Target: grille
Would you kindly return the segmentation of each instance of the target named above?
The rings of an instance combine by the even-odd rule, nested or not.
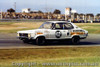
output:
[[[19,36],[24,37],[28,37],[28,34],[22,33],[20,33]]]

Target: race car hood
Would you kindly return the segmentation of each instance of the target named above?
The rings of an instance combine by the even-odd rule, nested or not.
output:
[[[16,33],[33,33],[37,30],[35,28],[34,30],[29,30],[19,31]]]
[[[44,32],[42,31],[46,29],[44,29],[40,30],[42,29],[32,29],[34,30],[29,30],[19,31],[16,33],[31,33],[40,32]]]

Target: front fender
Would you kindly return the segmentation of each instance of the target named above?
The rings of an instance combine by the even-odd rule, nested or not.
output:
[[[38,37],[42,37],[40,36],[46,37],[43,35],[37,35],[33,38],[36,39]]]
[[[72,39],[74,37],[79,37],[80,39],[80,36],[78,35],[72,35]]]

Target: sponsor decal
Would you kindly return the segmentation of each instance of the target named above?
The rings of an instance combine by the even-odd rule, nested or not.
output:
[[[71,35],[84,35],[86,33],[82,32],[71,32]]]

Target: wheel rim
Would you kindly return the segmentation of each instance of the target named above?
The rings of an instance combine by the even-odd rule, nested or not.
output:
[[[45,39],[43,38],[37,38],[37,44],[41,45],[45,43]]]
[[[81,41],[80,40],[77,36],[77,38],[73,38],[72,42],[74,43],[72,44],[77,44]]]

